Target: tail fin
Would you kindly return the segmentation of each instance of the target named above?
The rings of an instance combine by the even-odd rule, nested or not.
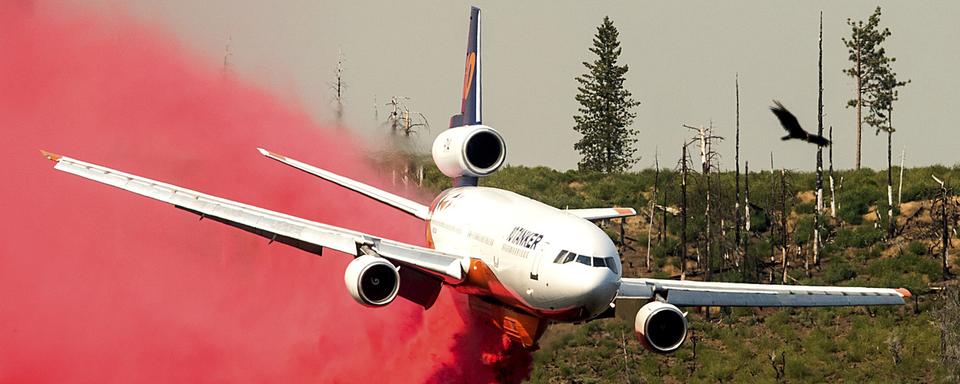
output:
[[[480,9],[476,7],[471,7],[470,24],[468,38],[463,88],[460,114],[452,116],[450,120],[450,128],[468,125],[481,124],[481,84],[482,74],[481,70],[480,31]]]

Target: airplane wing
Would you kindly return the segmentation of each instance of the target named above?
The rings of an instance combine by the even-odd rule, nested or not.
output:
[[[590,221],[628,217],[633,216],[637,214],[634,208],[622,208],[619,207],[615,208],[600,208],[578,209],[568,209],[564,211]]]
[[[389,205],[400,210],[424,220],[428,219],[429,213],[429,208],[421,204],[365,184],[310,165],[285,156],[261,148],[257,148],[260,153],[265,156],[297,169],[314,175]]]
[[[357,256],[364,245],[379,255],[405,266],[411,266],[436,278],[450,283],[462,281],[463,275],[462,263],[467,257],[442,252],[308,220],[213,196],[74,159],[43,151],[44,156],[56,162],[55,169],[109,185],[170,204],[205,218],[209,218],[294,247],[320,255],[325,247]]]
[[[659,299],[678,306],[805,307],[880,305],[902,305],[911,294],[908,290],[904,289],[821,286],[754,284],[668,280],[640,278],[623,278],[618,299]]]

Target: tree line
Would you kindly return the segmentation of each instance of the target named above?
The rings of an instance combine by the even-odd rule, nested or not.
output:
[[[681,159],[677,162],[680,190],[674,211],[679,217],[680,275],[687,275],[688,259],[708,280],[715,267],[714,256],[718,254],[744,272],[741,263],[752,265],[743,275],[750,280],[758,279],[756,267],[764,264],[757,260],[747,260],[752,212],[763,212],[765,221],[770,224],[771,238],[776,234],[778,241],[771,240],[769,265],[779,259],[782,272],[779,280],[787,284],[789,218],[788,173],[785,169],[776,170],[772,152],[770,162],[772,178],[779,174],[779,181],[770,183],[780,191],[770,196],[765,208],[750,202],[749,179],[749,164],[745,165],[744,183],[745,190],[741,191],[739,101],[739,74],[735,78],[736,115],[734,199],[732,210],[720,211],[718,205],[722,203],[718,159],[713,143],[725,139],[715,134],[713,125],[682,125],[692,131],[690,139],[681,144]],[[582,155],[577,167],[582,171],[617,173],[630,169],[638,160],[634,147],[637,131],[632,125],[637,115],[635,110],[640,104],[625,87],[625,76],[630,67],[617,63],[622,50],[617,29],[609,17],[605,17],[594,36],[590,51],[596,58],[591,62],[583,62],[587,72],[576,78],[578,85],[576,99],[580,106],[574,118],[574,130],[582,135],[574,147]],[[855,169],[860,169],[862,127],[864,123],[887,136],[886,216],[877,208],[877,225],[883,224],[888,239],[897,236],[896,205],[893,198],[892,136],[895,131],[893,120],[894,106],[899,97],[898,90],[910,81],[900,80],[892,67],[896,60],[883,45],[891,33],[889,28],[880,26],[881,7],[877,7],[866,21],[847,19],[850,35],[842,38],[851,65],[842,72],[855,80],[854,96],[846,105],[855,109],[856,145]],[[810,264],[819,267],[824,238],[836,224],[837,190],[842,188],[842,181],[834,178],[832,143],[828,148],[829,162],[828,172],[830,209],[826,207],[824,176],[823,146],[818,146],[816,153],[816,182],[814,190],[815,203],[810,244],[812,256],[803,260],[804,267],[809,270]],[[688,258],[688,218],[691,214],[688,183],[692,172],[697,173],[700,189],[696,192],[704,207],[696,213],[704,222],[698,233],[708,244],[697,249],[696,257]],[[648,220],[651,227],[655,224],[654,217],[659,215],[661,222],[667,222],[666,186],[660,185],[659,154],[655,154],[656,179],[652,189]],[[823,41],[821,12],[819,34],[817,136],[824,135],[823,109]],[[947,193],[941,193],[941,220],[947,227]],[[944,234],[942,243],[945,275],[949,275],[946,251],[950,243]],[[732,221],[733,244],[724,239]],[[658,192],[663,195],[661,205],[656,202]],[[722,249],[710,244],[718,238]],[[663,240],[662,229],[657,235],[657,241]],[[649,269],[650,258],[649,248],[646,263]],[[832,126],[828,133],[832,141]]]

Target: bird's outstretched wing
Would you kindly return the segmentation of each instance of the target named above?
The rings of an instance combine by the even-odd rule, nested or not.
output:
[[[789,111],[778,101],[774,100],[775,106],[770,108],[770,109],[778,119],[781,125],[788,133],[791,138],[804,138],[807,134],[800,125],[796,117]]]
[[[782,137],[782,140],[799,139],[821,146],[829,145],[830,141],[822,136],[818,135],[814,135],[807,132],[801,127],[796,117],[790,112],[778,101],[774,100],[775,106],[770,108],[778,119],[782,127],[788,132],[787,136]]]
[[[827,139],[822,136],[818,135],[811,135],[813,134],[807,136],[807,141],[815,144],[819,146],[826,146],[831,144],[831,142]]]

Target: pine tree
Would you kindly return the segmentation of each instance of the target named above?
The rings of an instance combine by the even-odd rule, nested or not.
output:
[[[857,110],[857,151],[856,168],[860,169],[860,138],[863,121],[875,128],[878,135],[881,131],[887,132],[888,176],[888,224],[887,228],[889,237],[894,236],[894,227],[892,197],[892,174],[891,161],[892,134],[895,130],[892,125],[892,115],[893,103],[898,97],[896,89],[904,85],[908,82],[898,80],[890,65],[897,60],[887,54],[882,44],[891,34],[888,28],[879,29],[879,21],[882,9],[878,6],[865,23],[861,21],[854,22],[848,19],[848,23],[851,27],[851,39],[842,39],[849,50],[852,67],[843,72],[857,80],[857,97],[848,102],[848,106],[854,106]],[[864,106],[867,108],[867,116],[862,115]]]
[[[884,69],[893,59],[887,57],[882,44],[890,34],[889,28],[879,29],[879,20],[881,13],[881,8],[877,7],[872,15],[868,18],[867,22],[847,20],[847,24],[851,27],[851,34],[850,39],[841,39],[848,48],[851,67],[842,71],[856,80],[856,95],[854,99],[849,100],[847,106],[856,108],[856,154],[855,169],[861,169],[861,141],[862,123],[866,120],[869,124],[871,120],[877,120],[876,109],[871,107],[872,94],[878,91],[876,87]],[[863,118],[863,107],[868,107],[868,116]]]
[[[578,165],[581,170],[593,170],[607,173],[624,171],[636,162],[634,145],[638,131],[629,127],[637,115],[631,110],[640,103],[632,98],[632,94],[623,87],[624,76],[628,69],[628,65],[618,65],[617,60],[621,52],[617,29],[609,17],[605,17],[593,40],[593,47],[589,50],[598,56],[593,62],[583,62],[588,72],[576,78],[579,84],[576,99],[581,105],[574,119],[576,123],[574,129],[583,136],[573,147],[580,152],[582,158]]]

